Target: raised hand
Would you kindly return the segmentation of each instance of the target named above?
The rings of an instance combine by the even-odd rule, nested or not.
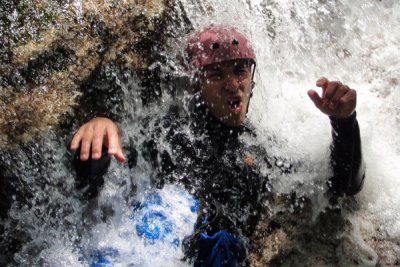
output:
[[[355,109],[356,105],[357,95],[355,90],[351,89],[347,86],[338,81],[329,81],[327,78],[323,77],[318,79],[315,86],[322,88],[322,94],[320,97],[315,90],[309,90],[308,94],[310,98],[318,109],[325,114],[339,119],[343,119],[351,116]]]

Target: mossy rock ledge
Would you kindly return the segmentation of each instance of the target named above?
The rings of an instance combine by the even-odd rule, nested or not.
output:
[[[2,110],[0,114],[0,149],[16,148],[45,133],[52,127],[67,126],[73,115],[79,109],[79,118],[74,119],[83,121],[95,115],[107,115],[117,120],[119,110],[114,107],[119,105],[121,89],[109,75],[110,69],[116,73],[127,72],[138,77],[144,87],[151,85],[153,93],[158,90],[159,70],[148,67],[155,62],[166,62],[160,52],[164,50],[168,38],[183,35],[191,28],[179,1],[157,0],[147,1],[81,1],[79,6],[73,0],[67,7],[60,1],[27,1],[6,1],[0,4],[1,11],[8,14],[2,17],[1,34],[0,38],[3,46],[0,50],[0,106]],[[117,99],[114,101],[103,101],[106,99]],[[142,98],[151,99],[152,95]]]

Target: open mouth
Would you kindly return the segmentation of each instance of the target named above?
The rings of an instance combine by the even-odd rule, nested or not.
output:
[[[229,107],[232,112],[237,113],[241,111],[242,103],[243,102],[239,99],[233,99],[229,101],[228,104]]]

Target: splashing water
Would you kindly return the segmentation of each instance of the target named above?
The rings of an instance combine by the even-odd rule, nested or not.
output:
[[[329,172],[329,159],[330,129],[328,119],[315,108],[306,93],[320,76],[342,81],[358,91],[357,111],[363,143],[363,153],[367,168],[367,177],[363,191],[355,197],[360,206],[355,212],[348,212],[344,215],[351,221],[353,228],[349,238],[355,240],[362,259],[352,265],[375,266],[382,257],[384,249],[389,251],[387,257],[400,255],[400,211],[400,199],[397,193],[400,183],[398,178],[400,154],[400,110],[398,106],[400,99],[400,3],[394,0],[380,1],[343,0],[263,1],[232,0],[228,2],[184,0],[182,4],[195,29],[214,23],[235,26],[248,35],[254,45],[257,55],[256,87],[249,114],[250,121],[257,127],[262,142],[273,155],[301,160],[307,169],[295,175],[274,181],[276,190],[287,194],[300,182],[310,184],[300,190],[313,200],[315,214],[325,209],[328,202],[322,196],[325,189],[320,187]],[[7,160],[20,162],[21,175],[31,174],[30,180],[34,202],[26,206],[14,206],[10,212],[11,221],[18,221],[17,232],[21,233],[28,232],[30,237],[15,258],[19,266],[43,265],[58,266],[88,266],[96,249],[111,259],[120,253],[113,266],[135,263],[144,266],[155,266],[167,262],[172,266],[188,265],[181,261],[182,251],[170,247],[165,250],[164,243],[149,247],[155,251],[149,253],[142,239],[135,235],[129,217],[132,213],[131,203],[135,199],[140,199],[149,188],[150,167],[140,157],[134,173],[127,167],[112,163],[105,185],[97,200],[83,206],[75,190],[68,156],[59,137],[49,133],[37,146],[44,147],[43,152],[49,160],[45,163],[35,159],[35,146],[29,156],[18,155]],[[133,76],[123,81],[115,75],[124,92],[124,108],[126,112],[122,122],[124,143],[132,139],[139,143],[137,132],[140,127],[139,119],[150,112],[165,113],[170,100],[167,95],[161,107],[143,108],[137,100],[138,83]],[[171,58],[181,50],[181,40],[172,39],[170,44]],[[40,183],[34,181],[38,176],[36,167],[41,164],[46,171],[41,175],[47,180]],[[175,189],[168,188],[164,193],[166,198],[179,195]],[[172,213],[171,217],[176,225],[186,215]],[[74,1],[74,5],[79,12],[79,19],[83,19],[80,1]],[[180,235],[188,234],[190,230],[185,228]],[[132,256],[133,250],[141,257]],[[269,136],[278,136],[272,142]]]

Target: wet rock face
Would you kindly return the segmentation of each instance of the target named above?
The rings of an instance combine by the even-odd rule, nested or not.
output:
[[[4,146],[12,147],[20,143],[25,143],[33,137],[39,134],[51,125],[57,125],[61,115],[67,113],[73,104],[76,96],[76,92],[69,92],[55,86],[51,88],[44,86],[38,86],[25,91],[16,92],[11,89],[3,89],[1,97],[2,101],[1,105],[3,111],[0,115],[0,143]]]
[[[0,106],[5,112],[0,115],[0,148],[14,147],[20,145],[46,131],[52,126],[57,126],[69,118],[61,115],[74,114],[74,107],[87,116],[79,117],[82,121],[95,115],[106,115],[118,120],[118,108],[112,114],[110,106],[119,105],[118,100],[109,102],[104,99],[119,99],[120,89],[108,75],[110,69],[115,73],[124,72],[141,78],[146,77],[143,83],[153,87],[156,92],[159,72],[147,68],[154,62],[163,60],[159,53],[164,50],[167,37],[183,35],[191,26],[182,22],[186,20],[178,2],[165,0],[141,1],[72,1],[66,6],[63,1],[26,1],[3,1],[0,5],[2,16],[0,25],[2,46],[0,50]],[[111,87],[106,90],[98,91],[99,81]],[[147,99],[153,95],[144,89],[150,96],[142,96]],[[109,111],[98,114],[98,110]]]

